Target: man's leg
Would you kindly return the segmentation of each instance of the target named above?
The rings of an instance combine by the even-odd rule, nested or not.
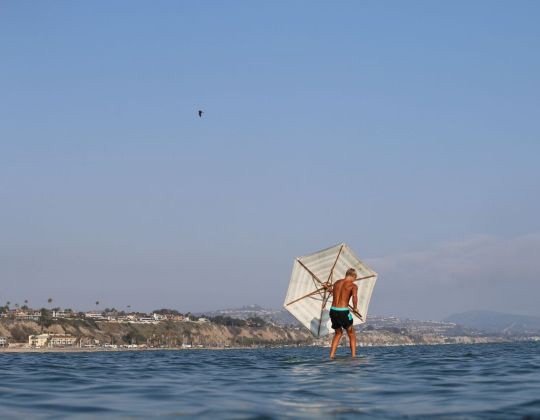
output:
[[[335,329],[335,334],[333,338],[331,346],[330,359],[332,359],[334,358],[337,347],[343,334],[343,332],[341,328],[337,329]]]
[[[354,357],[356,356],[356,339],[354,326],[351,325],[347,330],[348,335],[349,339],[350,346],[351,352],[351,356]]]

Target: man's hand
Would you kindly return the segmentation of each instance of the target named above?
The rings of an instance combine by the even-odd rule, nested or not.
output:
[[[363,318],[361,314],[359,312],[357,307],[353,307],[352,310],[354,314],[358,316],[362,321],[363,319]]]

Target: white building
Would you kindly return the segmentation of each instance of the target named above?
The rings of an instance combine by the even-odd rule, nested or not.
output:
[[[157,313],[153,313],[152,315],[155,321],[161,321],[167,319],[165,316]]]
[[[89,318],[95,320],[108,320],[101,314],[103,313],[95,312],[86,312],[85,314],[85,318]]]
[[[37,321],[39,320],[41,316],[41,312],[39,311],[29,311],[29,312],[20,310],[16,314],[16,319],[19,320]]]
[[[8,345],[8,341],[7,337],[0,337],[0,347],[7,347]]]
[[[137,321],[138,323],[153,324],[159,322],[155,320],[154,317],[139,317]]]
[[[37,335],[30,335],[29,338],[29,342],[28,344],[32,347],[36,347],[38,348],[46,346],[48,342],[49,336],[49,334],[41,334]]]
[[[59,347],[70,346],[74,345],[77,339],[73,336],[69,334],[41,334],[37,335],[29,335],[29,346],[39,348],[44,347]]]
[[[59,347],[70,346],[74,345],[77,339],[73,336],[69,334],[51,334],[50,336],[49,343],[49,347]]]
[[[52,314],[53,318],[68,318],[73,317],[73,312],[71,311],[60,310],[56,311],[53,310]]]

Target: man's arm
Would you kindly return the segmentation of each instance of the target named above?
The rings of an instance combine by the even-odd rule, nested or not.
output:
[[[354,312],[358,312],[357,306],[358,302],[358,295],[357,297],[358,287],[355,285],[353,285],[352,295],[353,303],[353,308]]]

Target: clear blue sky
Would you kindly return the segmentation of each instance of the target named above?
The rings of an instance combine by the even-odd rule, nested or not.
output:
[[[381,273],[371,310],[404,316],[441,318],[453,312],[479,308],[540,315],[537,304],[540,244],[540,3],[533,1],[378,2],[252,1],[43,2],[3,1],[0,5],[0,299],[43,306],[50,295],[59,306],[91,307],[96,299],[109,306],[151,309],[164,306],[193,311],[255,303],[279,308],[284,297],[294,257],[344,241]],[[198,109],[206,111],[202,120],[195,115]],[[448,267],[462,267],[456,274]]]

